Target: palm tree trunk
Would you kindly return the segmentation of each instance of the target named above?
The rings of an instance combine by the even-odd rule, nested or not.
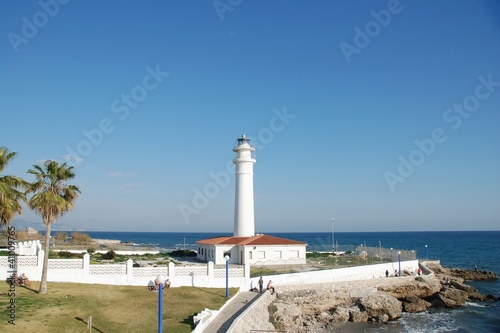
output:
[[[46,224],[45,243],[44,250],[45,252],[43,264],[41,281],[40,283],[39,294],[46,294],[47,292],[47,278],[48,264],[48,260],[50,248],[50,237],[51,225],[51,221],[49,220]]]

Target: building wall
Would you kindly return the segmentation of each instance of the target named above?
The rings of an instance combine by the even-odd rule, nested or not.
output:
[[[234,245],[224,245],[226,246],[218,245],[198,245],[198,250],[197,259],[201,261],[207,262],[211,261],[217,265],[226,265],[225,257],[224,259],[226,253],[229,253],[230,258],[229,260],[229,264],[240,264],[237,247]]]
[[[299,264],[306,264],[306,245],[270,245],[268,246],[248,246],[242,247],[244,257],[241,264],[264,265],[276,265]]]

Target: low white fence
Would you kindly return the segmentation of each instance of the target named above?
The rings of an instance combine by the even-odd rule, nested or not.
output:
[[[124,285],[145,286],[159,275],[169,279],[172,287],[187,286],[225,288],[226,284],[226,268],[215,268],[213,263],[186,265],[176,265],[171,262],[168,266],[160,267],[133,267],[133,262],[130,258],[125,264],[90,264],[90,255],[86,253],[82,259],[48,259],[47,280],[53,282],[63,282]],[[10,267],[9,257],[0,255],[0,277],[6,279],[11,276],[14,271],[20,274],[24,273],[33,281],[40,281],[42,272],[44,251],[40,250],[37,256],[15,256],[15,267]],[[250,266],[230,265],[228,271],[228,287],[242,288],[246,290],[250,274]]]
[[[15,245],[15,253],[18,255],[29,255],[33,256],[37,254],[42,248],[40,240],[29,240],[31,241],[17,242]]]

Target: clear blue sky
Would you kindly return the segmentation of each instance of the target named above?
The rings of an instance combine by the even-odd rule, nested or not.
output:
[[[32,180],[25,171],[49,158],[74,165],[75,183],[83,191],[73,210],[59,221],[91,230],[150,231],[232,231],[234,208],[234,173],[228,181],[226,167],[233,157],[232,145],[244,131],[258,147],[254,181],[256,229],[261,232],[284,231],[331,231],[331,217],[335,217],[335,231],[499,230],[500,217],[500,5],[497,1],[230,1],[38,1],[3,1],[0,7],[1,100],[0,144],[19,154],[5,171]],[[37,222],[41,219],[26,208],[21,218]],[[219,175],[218,184],[210,174]],[[197,190],[208,197],[200,199]]]

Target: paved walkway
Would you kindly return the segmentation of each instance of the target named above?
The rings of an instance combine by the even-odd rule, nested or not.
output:
[[[235,319],[244,311],[255,301],[263,294],[256,292],[245,291],[247,292],[241,292],[232,298],[226,306],[206,328],[203,332],[206,333],[225,333],[229,328]]]

